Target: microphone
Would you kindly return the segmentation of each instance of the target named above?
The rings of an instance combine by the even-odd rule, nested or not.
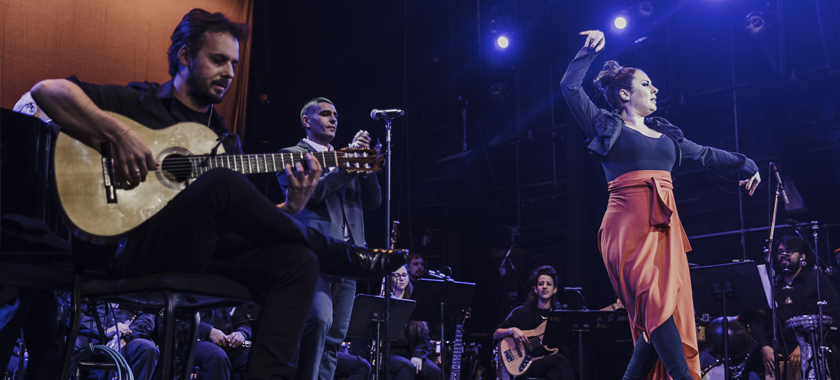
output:
[[[783,197],[785,204],[789,204],[789,201],[787,196],[778,170],[775,164],[771,162],[770,164],[773,170]]]
[[[435,271],[436,270],[428,270],[427,273],[428,276],[433,278],[440,279],[445,279],[451,276],[451,268],[447,266],[448,267],[444,267],[439,270]]]
[[[399,109],[384,109],[386,110],[373,109],[370,114],[370,117],[374,120],[378,120],[382,119],[389,120],[404,115],[404,111]]]

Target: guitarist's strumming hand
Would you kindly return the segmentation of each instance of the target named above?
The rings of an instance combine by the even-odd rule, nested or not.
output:
[[[117,127],[121,128],[119,133],[114,137],[109,139],[114,147],[114,170],[118,187],[127,190],[132,189],[138,186],[140,182],[145,181],[149,172],[155,170],[158,165],[146,143],[129,127],[120,121],[108,115],[107,115],[114,123],[118,123]]]
[[[295,218],[305,206],[316,188],[318,181],[322,173],[322,168],[320,164],[311,154],[307,153],[305,156],[307,163],[308,172],[304,170],[303,165],[299,162],[295,163],[294,174],[290,164],[286,164],[285,172],[289,180],[289,184],[286,193],[286,201],[276,206]]]
[[[524,344],[528,344],[528,340],[527,336],[518,328],[514,327],[508,330],[515,341]]]

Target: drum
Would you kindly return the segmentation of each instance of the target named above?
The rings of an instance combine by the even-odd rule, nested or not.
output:
[[[819,330],[819,315],[801,315],[803,316],[792,317],[786,321],[786,328],[802,332],[813,332]],[[832,324],[833,320],[830,316],[823,315],[823,327],[826,329]]]
[[[753,350],[754,344],[751,339],[749,329],[734,317],[729,317],[727,325],[728,329],[728,347],[730,360],[739,362]],[[712,321],[705,330],[705,339],[709,346],[709,353],[718,358],[724,357],[724,347],[723,316]]]

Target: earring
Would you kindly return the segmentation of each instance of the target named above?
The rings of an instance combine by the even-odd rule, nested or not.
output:
[[[805,267],[807,265],[807,261],[806,263],[805,259],[801,259],[803,260],[800,260],[799,266],[801,267]]]

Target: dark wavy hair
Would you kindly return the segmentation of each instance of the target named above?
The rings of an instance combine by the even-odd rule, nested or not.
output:
[[[226,16],[219,12],[215,13],[211,13],[202,9],[197,8],[192,10],[184,16],[171,35],[171,45],[168,51],[169,69],[170,75],[174,78],[178,71],[179,62],[178,55],[180,50],[185,46],[189,49],[190,57],[195,57],[205,43],[205,33],[229,33],[239,41],[243,41],[247,39],[250,33],[250,27],[246,24],[233,22]]]
[[[537,268],[531,275],[529,279],[532,288],[537,286],[539,281],[540,276],[545,275],[551,277],[554,282],[554,286],[558,288],[558,276],[556,270],[552,266],[546,265]],[[529,293],[527,301],[527,304],[535,304],[540,297],[532,289]],[[556,304],[556,294],[552,296],[551,304]]]
[[[628,91],[632,91],[632,80],[637,69],[632,67],[621,67],[616,60],[608,60],[605,64],[594,81],[600,91],[609,105],[614,109],[621,109],[622,101],[619,94],[620,90],[623,89]]]

